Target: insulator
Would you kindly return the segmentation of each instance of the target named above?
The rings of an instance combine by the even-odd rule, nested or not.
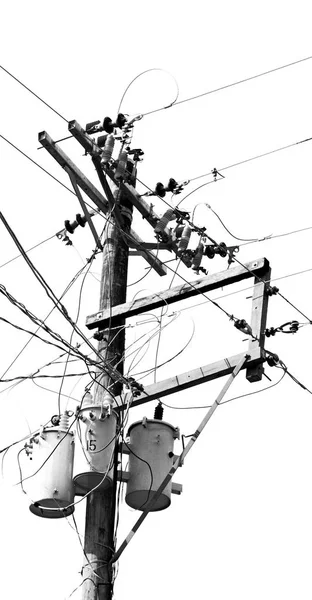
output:
[[[175,218],[174,209],[168,209],[162,216],[158,222],[155,228],[155,232],[158,233],[163,233],[169,221],[173,220]]]
[[[82,214],[76,214],[76,220],[79,226],[84,227],[85,227],[86,221],[87,221],[86,217],[81,215]]]
[[[187,223],[184,227],[178,247],[178,253],[181,254],[185,251],[189,243],[191,235],[191,228],[189,224]]]
[[[68,430],[69,424],[69,416],[67,412],[66,411],[61,415],[59,424],[59,428],[63,430]]]
[[[114,147],[115,140],[113,135],[108,135],[105,144],[104,148],[102,153],[101,160],[105,164],[111,159]]]
[[[277,365],[279,362],[279,356],[276,354],[271,353],[267,358],[267,362],[270,367],[277,366]]]
[[[156,407],[155,406],[154,415],[154,419],[160,420],[164,419],[163,418],[164,409],[163,406],[160,401]]]
[[[171,178],[170,178],[168,183],[167,188],[168,191],[173,192],[177,186],[178,184],[175,179]]]
[[[117,127],[121,129],[126,124],[127,120],[125,116],[121,113],[119,113],[115,123],[108,117],[105,117],[103,123],[103,128],[106,132],[110,134],[113,133],[115,127],[116,128]]]
[[[249,324],[243,319],[238,319],[234,322],[234,326],[239,330],[244,333],[248,335],[252,335],[252,330]]]
[[[223,242],[221,242],[217,247],[216,252],[223,258],[227,256],[227,248],[225,243]]]
[[[205,257],[206,255],[209,259],[213,259],[215,256],[215,249],[213,245],[207,245],[205,248]]]
[[[155,187],[155,194],[161,197],[161,198],[165,197],[166,193],[166,190],[164,186],[161,182],[158,182]]]
[[[276,329],[273,327],[269,328],[267,328],[264,333],[266,337],[275,336],[276,332]]]
[[[203,255],[204,248],[204,244],[201,242],[200,242],[195,252],[195,254],[192,261],[192,268],[196,271],[199,267],[200,266]]]
[[[74,221],[72,223],[68,220],[65,220],[64,222],[65,228],[69,233],[73,234],[75,229],[78,227],[78,223]]]
[[[122,150],[119,155],[117,167],[115,173],[115,178],[116,180],[120,180],[124,179],[126,171],[128,155],[126,150]]]
[[[103,128],[106,132],[110,134],[113,133],[114,129],[114,125],[112,119],[108,117],[105,117],[103,123]]]
[[[121,113],[119,113],[116,120],[115,126],[121,129],[125,126],[127,122],[127,118]]]
[[[275,287],[277,286],[270,287],[272,286],[268,286],[267,291],[268,295],[270,296],[275,295],[279,292],[279,288]]]

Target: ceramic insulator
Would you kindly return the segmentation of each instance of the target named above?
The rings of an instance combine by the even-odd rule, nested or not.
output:
[[[106,163],[111,159],[114,147],[115,142],[114,137],[113,135],[108,135],[105,144],[102,155],[102,163]]]
[[[188,246],[190,240],[191,234],[191,228],[189,224],[187,223],[184,227],[178,247],[178,251],[180,255],[181,254],[185,251]]]
[[[155,232],[158,233],[163,233],[168,223],[175,218],[174,210],[172,209],[168,209],[162,216],[158,222],[155,228]]]
[[[124,179],[125,174],[126,170],[128,155],[126,151],[122,150],[119,155],[118,162],[115,174],[115,179],[117,180]]]
[[[198,269],[198,268],[200,265],[202,260],[204,248],[204,246],[202,242],[200,242],[195,252],[195,255],[192,261],[192,265],[193,269]]]

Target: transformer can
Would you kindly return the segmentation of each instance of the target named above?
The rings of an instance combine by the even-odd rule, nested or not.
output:
[[[168,423],[157,419],[149,420],[145,418],[142,421],[136,422],[130,426],[128,434],[130,438],[129,446],[130,450],[129,459],[129,479],[127,484],[126,503],[133,508],[140,510],[144,510],[150,501],[172,467],[174,454],[173,451],[174,439],[179,438],[179,430]],[[159,511],[168,508],[171,503],[171,493],[172,483],[171,480],[164,489],[150,511]]]
[[[74,510],[74,495],[73,474],[74,452],[74,433],[61,426],[44,428],[41,433],[33,439],[31,456],[33,468],[33,474],[25,483],[25,488],[28,494],[33,500],[29,508],[32,513],[40,517],[53,518],[61,518],[72,514]]]
[[[95,488],[102,491],[112,485],[114,468],[113,466],[116,437],[117,419],[117,414],[110,410],[103,413],[103,406],[93,404],[89,406],[83,406],[80,412],[80,417],[78,427],[80,428],[81,421],[85,430],[83,435],[80,429],[80,432],[84,455],[89,467],[87,471],[80,473],[74,477],[75,495],[83,495]]]

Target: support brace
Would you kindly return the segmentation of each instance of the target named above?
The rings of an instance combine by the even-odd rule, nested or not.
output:
[[[177,470],[183,463],[184,459],[200,435],[215,411],[220,404],[222,399],[246,361],[249,355],[244,355],[241,360],[237,365],[215,401],[207,413],[194,434],[190,439],[180,456],[175,461],[169,472],[149,502],[127,537],[113,556],[110,562],[113,563],[117,561],[131,540],[134,535],[141,525],[164,489],[168,484]]]

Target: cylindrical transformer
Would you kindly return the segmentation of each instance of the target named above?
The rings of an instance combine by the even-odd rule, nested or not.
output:
[[[127,483],[126,503],[133,508],[140,510],[144,510],[165,478],[173,464],[173,451],[174,439],[179,437],[179,430],[168,423],[157,419],[151,420],[144,418],[143,421],[135,422],[130,426],[128,434],[130,438],[129,446],[130,450],[129,459],[129,479]],[[152,507],[150,511],[159,511],[167,508],[171,503],[171,494],[172,482],[170,481]]]
[[[74,500],[73,470],[74,454],[74,433],[68,430],[61,419],[60,425],[56,427],[51,427],[43,429],[39,436],[34,439],[32,454],[33,475],[25,482],[25,489],[33,501],[29,508],[32,513],[40,517],[53,518],[61,518],[72,514],[74,510],[73,504]]]
[[[80,419],[78,426],[80,429],[80,421],[84,424],[85,429],[84,436],[83,449],[85,457],[89,465],[89,470],[76,475],[74,479],[75,487],[75,494],[82,495],[95,488],[101,491],[111,486],[113,481],[113,471],[114,453],[116,437],[117,415],[107,404],[105,406],[91,404],[90,406],[83,406],[80,412]]]

